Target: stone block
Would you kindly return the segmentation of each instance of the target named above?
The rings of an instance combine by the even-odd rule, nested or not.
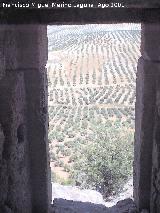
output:
[[[31,202],[30,179],[30,173],[29,171],[30,167],[29,163],[28,146],[26,131],[18,128],[22,126],[22,124],[26,124],[25,119],[25,99],[24,80],[24,76],[22,72],[17,72],[13,73],[6,73],[5,77],[0,81],[0,121],[2,124],[3,134],[1,133],[0,135],[4,135],[3,149],[1,157],[0,166],[0,206],[6,204],[15,212],[31,213]]]
[[[47,62],[48,54],[47,56],[48,49],[47,28],[46,26],[40,25],[32,25],[26,24],[28,25],[3,25],[1,29],[0,28],[0,32],[3,36],[0,37],[6,38],[1,46],[0,52],[1,54],[0,56],[3,55],[3,60],[5,60],[5,68],[10,71],[14,71],[15,69],[19,70],[34,69],[45,67]],[[1,62],[0,60],[0,64],[2,64]]]
[[[157,73],[156,78],[156,105],[155,112],[154,125],[153,144],[152,163],[152,177],[151,188],[150,211],[151,213],[160,212],[160,73]]]
[[[149,23],[145,24],[142,24],[141,42],[141,52],[144,59],[149,60],[156,61],[160,61],[160,41],[159,37],[160,33],[160,23]]]
[[[35,69],[25,70],[25,89],[26,87],[27,112],[28,136],[28,140],[30,141],[29,146],[29,154],[30,158],[31,166],[31,185],[33,193],[32,192],[33,206],[33,211],[36,212],[42,213],[46,211],[47,213],[49,207],[51,203],[51,184],[49,166],[49,160],[48,155],[49,151],[48,146],[48,127],[47,96],[47,83],[46,74],[43,69],[39,70]]]
[[[156,102],[156,77],[159,72],[160,74],[160,64],[156,63],[140,58],[138,64],[137,81],[136,94],[135,117],[135,138],[134,161],[134,197],[138,210],[146,209],[150,209],[150,200],[151,184],[152,162],[153,135],[154,123],[155,110]]]

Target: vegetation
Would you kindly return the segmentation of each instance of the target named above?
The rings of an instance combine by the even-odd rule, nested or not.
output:
[[[121,123],[117,122],[116,123],[106,122],[106,124],[97,125],[96,121],[92,126],[92,130],[95,132],[95,137],[92,142],[93,146],[89,143],[79,149],[75,149],[76,160],[74,161],[72,173],[72,178],[75,179],[78,184],[83,188],[90,188],[95,189],[99,191],[106,197],[114,193],[119,191],[125,182],[132,173],[133,151],[133,131],[127,131],[127,128],[121,125]]]
[[[51,181],[53,182],[60,183],[58,184],[65,185],[75,185],[75,182],[71,179],[66,179],[62,177],[61,177],[54,172],[52,170],[51,177],[52,178]]]
[[[136,70],[136,66],[139,55],[140,39],[140,30],[123,30],[111,31],[103,27],[90,25],[87,30],[87,26],[70,26],[68,29],[67,26],[54,26],[53,34],[49,32],[49,56],[53,62],[48,67],[49,97],[49,143],[51,164],[55,172],[53,180],[62,184],[75,184],[79,185],[83,188],[91,188],[100,191],[105,197],[117,192],[132,173],[133,147],[134,120],[135,112],[134,108],[135,100]]]

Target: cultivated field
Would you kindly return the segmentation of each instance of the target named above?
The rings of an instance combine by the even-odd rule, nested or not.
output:
[[[134,118],[136,77],[137,61],[140,56],[140,29],[139,25],[113,25],[89,25],[85,26],[57,26],[49,27],[48,31],[49,47],[48,67],[49,101],[49,132],[51,163],[51,167],[57,175],[61,182],[66,181],[69,177],[69,172],[74,162],[74,154],[75,146],[79,147],[79,141],[86,141],[91,142],[95,135],[91,128],[93,119],[100,123],[104,123],[108,120],[115,122],[119,120],[127,129],[127,131],[134,131]]]

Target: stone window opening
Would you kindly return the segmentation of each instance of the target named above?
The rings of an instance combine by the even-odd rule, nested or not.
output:
[[[0,63],[1,67],[0,72],[0,139],[1,143],[0,150],[0,212],[6,212],[29,213],[33,212],[46,213],[56,211],[55,204],[51,205],[51,187],[48,148],[48,118],[47,107],[48,103],[47,98],[48,94],[47,89],[47,77],[46,68],[48,47],[47,32],[47,26],[38,24],[8,25],[3,24],[0,29],[0,53],[1,51]],[[147,22],[143,18],[141,28],[141,55],[138,61],[137,73],[136,90],[135,125],[134,164],[133,180],[134,184],[134,202],[139,213],[144,209],[151,213],[155,213],[160,212],[159,191],[159,167],[159,129],[160,125],[159,116],[159,84],[160,80],[159,69],[160,55],[159,51],[160,41],[159,37],[160,31],[160,26],[158,22],[153,23],[153,18]],[[96,15],[96,20],[102,20],[108,22],[107,18],[112,21],[116,21],[126,20],[126,18],[121,19],[123,15],[121,11],[117,14],[107,13],[103,10],[102,16],[100,10],[96,10],[100,16]],[[77,15],[73,10],[73,16],[66,16],[67,20],[65,23],[70,20],[73,24],[73,17],[78,17],[76,24],[82,23],[88,23],[91,17],[95,18],[92,12],[88,16],[84,16],[85,12]],[[75,210],[77,206],[74,202],[64,202],[59,206],[63,211],[66,205]],[[116,208],[127,208],[127,203],[120,202]],[[64,18],[54,15],[59,24]],[[24,124],[24,135],[22,130],[17,130],[21,124]],[[136,14],[134,9],[130,20],[133,20],[133,16]],[[136,22],[142,14],[137,13]],[[150,14],[150,10],[145,10],[146,14]],[[11,11],[10,18],[15,13]],[[18,139],[24,142],[18,143]],[[154,10],[156,15],[158,10]],[[55,19],[52,18],[54,25]],[[124,14],[128,14],[128,10]]]
[[[76,78],[72,72],[71,76],[72,74],[72,79],[70,78],[69,77],[70,81],[67,79],[66,74],[66,70],[65,70],[65,74],[63,73],[64,69],[67,69],[67,65],[63,65],[65,64],[65,60],[67,61],[69,57],[71,57],[71,55],[69,55],[69,50],[68,53],[68,57],[67,59],[67,54],[65,53],[65,49],[63,52],[62,43],[64,46],[67,45],[67,38],[65,42],[65,37],[59,43],[58,37],[56,37],[57,41],[56,45],[54,39],[54,29],[52,33],[51,25],[50,27],[50,31],[48,31],[49,49],[48,68],[48,72],[49,92],[49,103],[48,101],[49,106],[49,116],[56,115],[58,118],[57,113],[59,116],[61,109],[56,109],[58,110],[57,112],[55,108],[61,105],[62,105],[62,109],[66,109],[67,108],[66,104],[67,102],[67,105],[71,99],[71,101],[74,102],[79,100],[81,104],[82,103],[80,99],[75,100],[74,101],[75,97],[70,98],[69,100],[65,99],[66,91],[64,96],[62,87],[67,88],[67,93],[71,88],[71,90],[75,88],[76,85],[82,85],[84,80],[85,81],[87,86],[88,81],[84,78],[87,77],[87,74],[82,78],[82,74],[81,72],[77,78],[80,80],[76,80]],[[92,85],[95,85],[95,80],[97,81],[97,86],[98,84],[98,76],[96,80],[95,78],[95,70],[93,70],[92,73],[93,74],[89,73],[88,74],[92,75],[93,80],[91,81]],[[64,137],[69,134],[66,132],[63,137],[57,137],[60,145],[64,142]],[[56,160],[55,153],[51,153],[51,159],[53,168],[53,172],[54,170],[53,162],[57,161]],[[133,60],[137,62],[135,64],[134,62],[134,69],[132,66],[131,69],[135,72],[138,59],[139,56],[137,52],[136,53],[137,61],[135,59]],[[119,81],[123,82],[124,80],[122,75],[124,74],[116,72],[116,67],[114,67],[115,74],[119,74],[120,79]],[[136,73],[134,73],[134,77],[132,72],[129,79],[133,81],[134,81],[134,85],[135,87]],[[115,77],[113,72],[112,75],[112,83],[115,87],[116,84],[117,76]],[[74,62],[74,56],[73,59],[70,59],[71,63],[69,64],[71,69],[74,69],[74,64],[78,61]],[[105,78],[101,80],[105,82],[104,83],[108,84],[106,76],[103,73],[103,78]],[[119,52],[123,54],[124,54],[123,45],[120,45],[120,49]],[[134,98],[135,94],[135,90],[134,90],[132,95],[128,92],[128,95],[132,96],[134,97],[130,97],[130,101],[132,99]],[[65,29],[65,25],[61,26],[60,24],[60,26],[56,26],[58,30],[58,28],[63,27],[61,28],[67,31],[67,25]],[[93,51],[94,48],[96,49],[101,48],[101,44],[97,48],[95,43],[95,47],[90,47],[92,49],[89,51]],[[64,113],[62,112],[60,120],[64,120],[65,123],[65,118],[63,117]],[[68,137],[72,140],[72,136],[74,137],[72,132],[71,131]],[[103,44],[103,48],[109,49],[110,48],[106,46],[108,45]],[[51,129],[49,132],[49,142],[51,142],[50,135],[52,135],[52,133],[50,133]],[[53,126],[52,124],[50,125],[54,128],[55,121],[53,122],[51,120],[49,121],[53,123]],[[62,169],[64,165],[61,165],[57,164],[56,167],[61,167]],[[114,31],[113,33],[113,38],[111,38],[116,40],[115,37],[118,35],[114,35]],[[62,49],[62,55],[60,55],[60,51],[58,52],[59,49]],[[115,97],[113,98],[117,100],[121,98],[122,97]],[[114,111],[113,113],[110,109],[111,116],[114,116]],[[74,44],[71,44],[71,47],[68,47],[68,49],[73,47],[74,49]],[[119,60],[119,64],[117,65],[121,66],[121,60],[120,58]],[[85,102],[86,106],[87,106],[92,103],[89,103]],[[134,110],[134,105],[133,100],[132,101],[133,109],[131,110]],[[121,87],[117,87],[117,94],[120,88]],[[72,35],[70,39],[70,40],[74,40]],[[133,48],[129,46],[130,47],[126,47],[131,50]],[[66,78],[63,82],[62,77]],[[103,32],[99,31],[104,34],[102,37],[106,34],[102,31]],[[121,34],[121,38],[125,40],[122,35]],[[131,62],[131,60],[127,58],[126,62],[127,60]],[[123,107],[121,111],[119,112],[123,113]],[[69,26],[68,25],[69,29],[71,29],[71,26]],[[50,48],[55,48],[55,51]],[[60,74],[57,73],[58,69],[60,73]],[[124,72],[126,76],[126,69]],[[93,58],[96,58],[95,54]],[[71,91],[71,94],[73,94],[73,91]],[[56,191],[56,188],[52,189]],[[107,67],[109,73],[109,66],[108,68]],[[57,52],[59,54],[56,54],[56,50]],[[132,55],[134,51],[130,54]],[[134,111],[133,113],[132,117],[133,115],[134,117]],[[137,48],[135,51],[137,51],[138,47]],[[113,58],[115,53],[114,51]],[[54,144],[52,143],[51,147]],[[73,27],[77,27],[75,26],[73,25]],[[56,31],[55,29],[55,33],[56,35]],[[101,51],[105,51],[104,49]],[[104,53],[104,55],[106,54],[108,53]],[[81,56],[82,58],[85,56]],[[125,99],[127,98],[123,98],[121,99]],[[126,113],[125,111],[124,109],[124,113]],[[131,26],[130,31],[132,28]],[[108,100],[111,101],[112,103],[112,100]],[[58,145],[57,141],[56,144]],[[79,28],[78,25],[77,28]],[[135,57],[135,56],[136,55],[132,56]],[[130,114],[132,114],[131,111]],[[51,112],[52,115],[50,115]],[[61,131],[60,128],[59,131]],[[136,35],[135,38],[136,40]],[[132,83],[131,84],[133,87]],[[57,99],[56,101],[54,100]],[[102,105],[102,100],[101,103]],[[133,125],[134,127],[134,122]],[[112,158],[113,160],[113,155]]]

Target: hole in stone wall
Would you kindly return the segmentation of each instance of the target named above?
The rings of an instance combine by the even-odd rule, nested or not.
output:
[[[52,26],[48,27],[49,54],[47,67],[48,77],[49,135],[50,161],[52,176],[53,198],[64,198],[70,200],[78,200],[104,204],[110,206],[114,204],[121,199],[132,197],[133,190],[132,181],[133,146],[134,136],[135,102],[136,77],[137,63],[140,53],[140,24],[106,24],[100,25],[74,25]]]
[[[24,141],[24,124],[20,124],[17,129],[17,135],[18,143],[23,143]]]

